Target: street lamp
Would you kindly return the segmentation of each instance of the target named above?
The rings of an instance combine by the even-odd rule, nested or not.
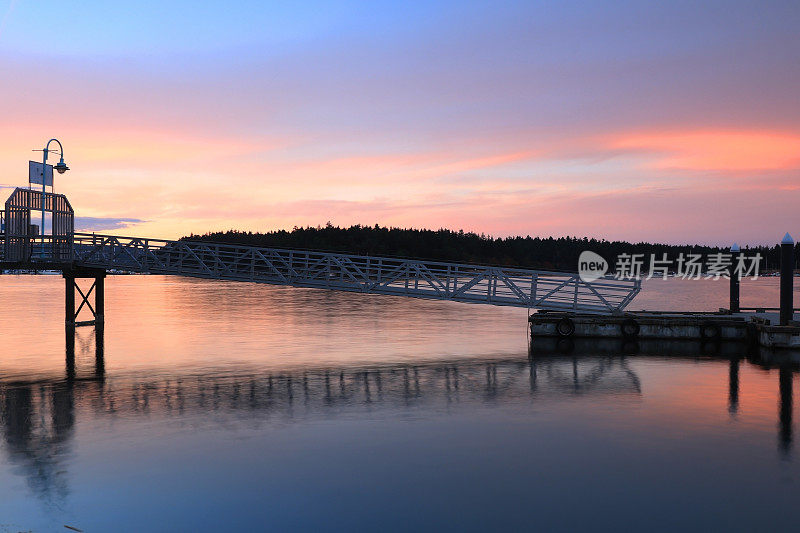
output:
[[[63,147],[57,139],[53,138],[48,141],[43,151],[42,182],[41,217],[41,227],[42,247],[41,254],[44,259],[45,255],[45,237],[44,232],[46,204],[45,198],[46,194],[46,170],[50,144],[55,141],[59,147],[60,162],[53,167],[59,174],[63,174],[70,168],[64,163],[63,151]]]
[[[56,171],[60,174],[64,174],[68,169],[69,171],[69,167],[64,163],[63,157],[62,155],[60,162],[54,167]]]

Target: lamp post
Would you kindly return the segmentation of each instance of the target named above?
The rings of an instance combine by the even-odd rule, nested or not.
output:
[[[46,203],[46,170],[50,144],[55,141],[59,147],[60,162],[53,167],[60,174],[64,173],[70,168],[64,163],[63,148],[62,143],[53,137],[47,143],[43,150],[42,183],[41,216],[41,226],[40,230],[42,239],[42,246],[41,255],[43,259],[45,256],[45,234],[44,234]]]

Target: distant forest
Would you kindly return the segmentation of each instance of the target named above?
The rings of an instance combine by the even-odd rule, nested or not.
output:
[[[393,228],[356,225],[344,228],[329,224],[321,227],[295,227],[291,231],[281,230],[264,233],[243,232],[234,230],[182,237],[186,240],[249,245],[265,247],[353,253],[360,255],[401,257],[480,264],[566,271],[576,271],[579,254],[586,249],[602,255],[613,270],[618,254],[645,254],[645,271],[651,253],[660,259],[664,253],[673,261],[681,254],[703,254],[728,253],[730,249],[697,245],[672,245],[653,243],[634,243],[574,237],[513,237],[497,238],[464,231]],[[779,247],[761,247],[742,248],[747,255],[761,253],[762,259],[761,270],[777,269],[779,265]],[[795,265],[800,257],[800,246],[795,246]]]

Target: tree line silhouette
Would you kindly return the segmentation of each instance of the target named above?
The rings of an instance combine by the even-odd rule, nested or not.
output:
[[[591,250],[606,259],[612,272],[619,254],[644,254],[644,272],[648,269],[651,253],[659,260],[666,254],[669,260],[675,261],[680,254],[701,254],[705,260],[710,254],[729,253],[729,248],[687,244],[680,245],[640,242],[611,241],[577,237],[494,237],[470,232],[441,229],[437,230],[355,225],[348,227],[333,226],[330,222],[324,226],[310,227],[295,227],[290,231],[280,230],[263,233],[233,230],[186,236],[182,240],[237,244],[265,247],[351,253],[361,255],[398,257],[564,271],[576,271],[580,252]],[[761,271],[779,268],[780,246],[743,247],[742,251],[747,255],[761,254]],[[800,257],[800,246],[795,246],[795,265]]]

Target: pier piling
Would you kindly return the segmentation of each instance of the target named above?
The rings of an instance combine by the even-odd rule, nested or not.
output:
[[[786,233],[780,244],[781,255],[780,260],[780,326],[787,326],[793,318],[793,306],[794,242],[790,234]]]
[[[740,278],[737,269],[740,253],[740,249],[738,244],[734,243],[730,250],[731,254],[730,281],[730,288],[729,309],[731,313],[738,313],[740,310]]]

